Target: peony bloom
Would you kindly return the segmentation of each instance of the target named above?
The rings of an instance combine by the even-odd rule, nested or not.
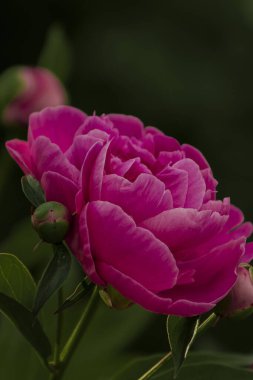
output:
[[[67,242],[92,281],[102,287],[112,286],[126,298],[153,312],[186,316],[201,314],[213,308],[219,300],[224,298],[236,282],[239,263],[251,260],[253,256],[253,243],[246,244],[246,239],[252,232],[252,223],[243,223],[244,219],[242,212],[230,204],[228,199],[216,200],[216,181],[206,160],[197,149],[189,145],[180,145],[176,139],[165,135],[154,127],[145,127],[137,117],[116,114],[89,116],[74,108],[64,106],[55,108],[48,108],[39,113],[32,114],[29,121],[28,141],[12,140],[7,143],[7,150],[24,172],[34,175],[40,182],[45,192],[47,201],[55,201],[63,203],[73,215],[72,227],[67,237]]]
[[[4,104],[4,108],[2,112],[2,119],[5,124],[24,124],[28,122],[30,114],[36,111],[39,111],[48,106],[56,106],[64,104],[67,102],[67,95],[62,83],[58,80],[54,74],[45,68],[20,66],[21,67],[13,67],[4,72],[0,78],[0,83],[3,83],[5,92],[5,96],[8,95],[8,99],[3,99]]]

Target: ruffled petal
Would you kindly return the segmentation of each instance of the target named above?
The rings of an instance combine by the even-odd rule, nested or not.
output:
[[[158,215],[142,222],[140,225],[145,228],[151,231],[156,237],[162,241],[171,249],[177,260],[186,260],[188,256],[192,257],[196,257],[196,248],[201,246],[203,244],[207,244],[207,242],[221,232],[227,220],[227,216],[223,216],[218,213],[207,210],[203,211],[199,211],[192,209],[177,208],[167,211],[165,211]]]
[[[197,259],[191,261],[179,263],[180,270],[193,269],[195,270],[194,283],[183,286],[177,286],[167,292],[166,295],[174,300],[186,299],[195,302],[216,303],[221,299],[225,297],[235,283],[237,276],[237,269],[241,258],[244,252],[245,240],[241,238],[237,240],[233,240],[213,249],[205,255]]]
[[[130,136],[128,137],[135,136],[136,138],[140,138],[143,136],[144,132],[144,126],[140,119],[134,116],[129,115],[117,114],[107,114],[108,118],[112,121],[114,128],[118,129],[121,135]]]
[[[189,158],[196,162],[201,170],[208,168],[210,168],[210,167],[206,159],[202,153],[196,148],[192,146],[187,144],[183,144],[181,147],[181,149],[185,152],[186,158]]]
[[[91,147],[86,156],[81,169],[80,179],[79,183],[80,189],[76,196],[76,208],[78,213],[80,212],[84,204],[87,203],[90,198],[90,187],[91,175],[93,167],[97,157],[101,150],[103,146],[101,142],[97,142]]]
[[[63,204],[68,208],[71,213],[75,213],[75,197],[78,189],[75,183],[69,179],[60,174],[55,172],[50,171],[44,173],[41,180],[42,187],[43,187],[47,201],[54,201],[59,202]]]
[[[99,275],[96,267],[93,253],[91,249],[90,236],[89,237],[88,223],[87,212],[88,206],[86,205],[82,210],[79,219],[79,235],[80,243],[82,251],[79,253],[78,258],[85,272],[93,282],[104,287],[106,283]]]
[[[30,146],[38,137],[43,136],[48,137],[51,141],[53,143],[57,144],[64,153],[73,142],[73,138],[77,130],[84,121],[87,115],[74,107],[66,106],[59,106],[57,107],[50,107],[46,108],[42,111],[31,114],[29,121],[28,140]]]
[[[60,149],[59,146],[51,142],[50,139],[44,136],[41,136],[36,139],[32,145],[31,149],[31,153],[34,166],[36,165],[36,174],[38,179],[40,180],[44,172],[50,171],[57,172],[68,178],[76,183],[78,182],[79,172],[75,166],[70,163]]]
[[[174,151],[181,150],[180,144],[179,143],[175,138],[161,134],[155,134],[153,137],[154,141],[155,151],[155,155],[158,156],[158,154],[162,151],[170,152]]]
[[[198,209],[202,206],[204,197],[206,190],[206,185],[198,165],[190,159],[184,159],[174,164],[174,168],[185,171],[188,175],[188,188],[185,201],[184,207],[189,208],[194,208]]]
[[[170,192],[166,190],[164,184],[155,177],[149,174],[140,174],[137,179],[133,183],[122,177],[113,174],[104,176],[102,190],[101,199],[115,204],[119,206],[128,214],[133,217],[136,222],[137,223],[141,221],[171,208],[173,203]]]
[[[186,197],[188,189],[188,173],[183,170],[168,166],[168,167],[158,174],[157,176],[165,185],[166,189],[169,189],[172,195],[173,201],[173,206],[174,208],[181,207],[185,204]]]
[[[89,232],[91,250],[95,261],[108,263],[121,272],[141,283],[145,287],[153,291],[159,291],[171,288],[176,282],[178,272],[174,257],[166,246],[145,229],[136,226],[133,220],[119,207],[108,202],[98,201],[87,204],[87,221]]]
[[[253,259],[253,242],[252,242],[245,244],[245,250],[244,254],[241,259],[241,262],[244,263],[250,263]]]
[[[86,156],[91,147],[98,142],[102,143],[103,145],[104,140],[100,139],[88,134],[89,135],[80,135],[75,138],[74,142],[71,146],[66,153],[66,156],[70,162],[74,165],[80,170],[82,166]]]
[[[162,297],[147,289],[139,282],[118,270],[111,265],[103,262],[98,262],[97,266],[99,271],[106,282],[106,283],[112,285],[116,289],[124,296],[134,302],[140,305],[144,308],[153,312],[161,314],[169,314],[169,307],[171,304],[171,300],[167,297]]]
[[[30,150],[27,142],[21,140],[15,139],[6,142],[6,147],[8,151],[11,156],[16,162],[24,173],[25,174],[34,174],[32,166]]]

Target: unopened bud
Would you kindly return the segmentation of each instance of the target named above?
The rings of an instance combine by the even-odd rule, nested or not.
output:
[[[63,241],[69,229],[71,216],[67,208],[63,204],[56,202],[48,202],[42,204],[36,208],[31,218],[33,226],[43,241],[50,243],[55,244],[59,243]]]
[[[100,296],[103,301],[108,307],[113,308],[119,310],[123,310],[130,307],[132,305],[132,301],[131,301],[124,297],[124,296],[111,286],[110,285],[106,288],[101,288],[99,291]]]
[[[242,266],[243,267],[239,267],[237,280],[234,286],[231,290],[229,294],[217,305],[216,309],[216,313],[224,317],[245,316],[249,315],[251,310],[253,306],[253,283],[252,272],[251,268]]]
[[[44,108],[50,106],[56,106],[66,104],[67,100],[67,94],[62,84],[54,74],[45,68],[38,67],[16,66],[8,69],[0,75],[0,114],[2,122],[7,125],[26,124],[31,113],[42,110]]]

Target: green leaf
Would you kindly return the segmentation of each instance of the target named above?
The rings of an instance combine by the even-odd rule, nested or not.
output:
[[[176,377],[183,363],[187,356],[188,352],[197,332],[199,324],[199,317],[194,317],[188,318],[173,316],[168,316],[167,321],[167,332],[171,350],[174,364],[174,377]]]
[[[33,206],[36,207],[45,202],[45,197],[42,189],[39,182],[32,176],[31,175],[27,175],[22,177],[21,182],[22,189],[26,197]]]
[[[32,313],[22,305],[18,302],[10,297],[0,292],[0,309],[14,324],[17,328],[33,347],[45,363],[47,359],[51,353],[51,347],[49,342],[40,324],[36,318],[35,320]]]
[[[54,255],[52,259],[46,268],[39,282],[36,294],[34,306],[33,311],[34,315],[37,315],[41,308],[47,301],[63,284],[67,277],[70,270],[71,264],[71,256],[69,251],[65,244],[61,243],[62,244],[53,245]]]
[[[71,70],[72,62],[72,55],[70,43],[62,27],[58,23],[51,26],[49,31],[43,48],[39,60],[38,65],[46,68],[50,70],[55,74],[64,82],[65,82],[69,75]]]
[[[29,309],[33,308],[32,307],[35,293],[35,283],[30,273],[23,263],[15,256],[11,254],[5,253],[0,253],[0,292],[4,294],[13,298],[25,306]]]
[[[72,306],[85,297],[89,294],[92,289],[94,285],[89,281],[87,277],[79,283],[72,294],[68,296],[60,307],[56,310],[56,314],[63,311],[68,308]]]

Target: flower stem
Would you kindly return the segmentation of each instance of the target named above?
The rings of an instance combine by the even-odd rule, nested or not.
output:
[[[165,362],[166,362],[171,358],[172,354],[173,353],[169,352],[163,357],[152,367],[140,377],[136,380],[146,380],[150,378],[155,372],[163,366]],[[200,334],[206,330],[207,328],[212,326],[218,321],[219,317],[215,316],[217,315],[213,313],[207,319],[202,322],[198,329],[197,335]]]
[[[170,352],[163,357],[152,367],[140,377],[139,376],[138,380],[145,380],[150,378],[159,368],[163,366],[164,363],[168,360],[169,360],[172,355],[172,353]]]
[[[219,318],[216,314],[212,313],[209,317],[202,322],[199,327],[198,330],[197,334],[201,334],[203,332],[208,328],[213,326],[218,322]]]
[[[60,377],[62,377],[63,373],[66,368],[76,349],[81,339],[84,332],[88,325],[88,321],[94,309],[96,304],[98,291],[97,287],[95,287],[90,298],[86,307],[80,319],[69,338],[64,347],[60,355]],[[56,377],[51,380],[60,379],[59,377]]]
[[[62,312],[57,313],[56,330],[56,337],[55,341],[54,354],[53,361],[50,366],[52,372],[50,373],[49,380],[56,380],[60,379],[60,374],[58,369],[59,365],[60,357],[60,350],[61,338],[63,323],[63,316]],[[60,288],[57,295],[58,295],[58,307],[59,309],[63,302],[63,292],[62,288]]]
[[[60,357],[60,350],[61,338],[63,323],[63,313],[60,311],[57,315],[57,320],[56,337],[54,355],[54,363],[56,367],[58,366]],[[59,309],[63,302],[63,292],[62,287],[58,292],[58,307]]]

